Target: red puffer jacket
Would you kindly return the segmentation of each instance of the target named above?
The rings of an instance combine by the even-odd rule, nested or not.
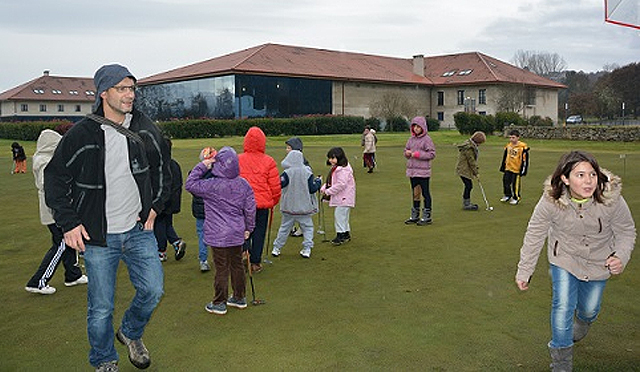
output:
[[[258,127],[253,126],[249,129],[244,139],[244,153],[239,154],[240,176],[247,180],[253,189],[255,197],[256,205],[258,209],[269,209],[278,204],[281,194],[281,190],[279,174],[275,160],[270,156],[265,154],[266,144],[266,137],[263,131]]]

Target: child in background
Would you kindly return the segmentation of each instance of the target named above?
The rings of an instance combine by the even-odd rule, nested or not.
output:
[[[472,179],[478,177],[479,173],[479,168],[477,162],[479,151],[479,145],[486,141],[486,136],[482,131],[477,131],[466,141],[457,147],[459,151],[456,167],[456,174],[460,176],[464,186],[463,195],[463,210],[478,211],[478,205],[471,202],[471,191],[473,187]]]
[[[572,371],[573,345],[586,336],[592,323],[597,320],[606,283],[612,275],[618,276],[624,271],[635,245],[636,231],[633,217],[625,200],[621,194],[622,183],[620,178],[601,168],[593,156],[582,151],[573,151],[562,156],[554,172],[544,183],[544,191],[536,206],[530,219],[520,252],[520,258],[515,279],[518,288],[523,291],[528,289],[542,249],[546,242],[552,285],[551,318],[551,341],[547,344],[552,357],[552,371]],[[607,356],[602,355],[602,363],[606,363]]]
[[[512,205],[517,205],[521,198],[521,177],[526,175],[529,165],[529,149],[526,143],[519,141],[520,135],[519,131],[514,129],[509,132],[509,143],[505,146],[500,171],[504,172],[503,179],[503,188],[504,196],[499,200],[502,202],[507,202]]]
[[[208,248],[204,241],[204,234],[203,230],[205,219],[204,202],[202,198],[192,194],[192,214],[196,221],[196,232],[198,237],[199,249],[198,255],[200,271],[205,272],[210,271],[210,266],[208,260]],[[201,151],[199,155],[200,162],[205,159],[212,158],[216,155],[216,150],[212,147],[204,147]],[[202,178],[207,179],[213,177],[210,169],[203,174]]]
[[[350,165],[343,149],[339,147],[334,147],[329,150],[327,154],[327,163],[332,166],[326,182],[321,188],[321,193],[330,197],[329,202],[329,207],[335,207],[334,216],[334,223],[337,236],[330,242],[334,245],[340,245],[351,240],[349,218],[351,208],[355,207],[356,190],[356,186],[352,168]]]
[[[167,246],[167,242],[171,243],[175,251],[175,259],[180,260],[185,255],[186,249],[186,243],[183,239],[179,237],[173,226],[173,215],[179,213],[181,208],[181,204],[182,186],[183,184],[181,166],[172,157],[170,161],[171,181],[171,190],[169,200],[166,202],[164,210],[156,217],[154,225],[154,232],[158,245],[159,257],[162,262],[167,261],[167,256],[166,252]],[[173,144],[168,138],[165,139],[170,152]]]
[[[244,309],[247,305],[245,293],[246,280],[244,266],[242,262],[242,248],[244,241],[248,239],[255,226],[256,203],[252,189],[248,182],[240,176],[238,157],[234,149],[230,147],[224,147],[212,158],[206,158],[200,163],[195,166],[188,176],[185,187],[187,191],[203,199],[205,209],[204,240],[207,245],[212,247],[214,264],[216,270],[214,282],[214,299],[205,306],[205,310],[211,313],[222,315],[226,314],[228,306]],[[231,297],[227,296],[230,277],[233,293]],[[204,175],[210,168],[214,177],[205,179]]]
[[[27,158],[23,147],[17,142],[13,142],[11,146],[12,153],[12,157],[14,162],[14,168],[12,173],[26,173],[27,163]]]
[[[365,165],[368,169],[368,173],[372,173],[376,165],[375,160],[376,146],[377,140],[375,135],[376,131],[373,129],[369,129],[368,133],[364,137],[364,142],[363,157]]]
[[[405,224],[427,225],[432,223],[432,203],[429,186],[431,173],[431,161],[436,157],[436,151],[434,143],[428,134],[428,128],[424,117],[415,117],[412,121],[410,126],[411,136],[405,145],[404,155],[407,160],[406,176],[409,177],[412,190],[413,202],[410,219],[405,220]],[[423,215],[420,219],[420,206],[421,194],[424,201]]]
[[[88,278],[82,272],[78,264],[78,255],[76,251],[65,244],[61,228],[55,224],[51,209],[45,204],[44,179],[44,169],[49,162],[62,136],[60,133],[46,128],[39,134],[36,151],[33,157],[33,172],[36,186],[38,190],[41,223],[47,226],[51,234],[52,245],[45,254],[38,269],[28,282],[25,288],[27,292],[47,295],[55,293],[57,289],[48,284],[62,260],[65,271],[65,286],[69,287],[88,283]]]
[[[305,166],[302,152],[295,150],[290,150],[281,164],[284,170],[280,176],[282,192],[280,203],[280,210],[282,215],[281,224],[277,236],[273,244],[272,256],[279,257],[282,247],[285,245],[294,222],[298,222],[304,238],[300,255],[304,258],[310,257],[313,246],[314,227],[312,217],[318,210],[317,200],[315,194],[321,186],[321,179],[315,177],[309,166]]]

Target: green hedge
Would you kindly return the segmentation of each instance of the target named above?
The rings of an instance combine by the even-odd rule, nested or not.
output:
[[[47,129],[55,130],[56,128],[61,127],[70,126],[72,122],[66,121],[31,121],[27,122],[0,122],[0,138],[7,139],[25,141],[36,141],[42,130]]]
[[[244,136],[248,129],[253,126],[259,126],[267,136],[290,135],[316,135],[361,133],[367,124],[374,128],[379,130],[379,121],[370,119],[366,120],[362,117],[348,116],[326,116],[308,116],[292,118],[261,118],[230,120],[196,119],[179,120],[157,123],[164,134],[171,138],[187,139],[192,138],[206,138],[236,136]],[[69,125],[69,122],[22,122],[0,123],[0,138],[28,141],[36,141],[42,129],[54,129],[61,125]]]

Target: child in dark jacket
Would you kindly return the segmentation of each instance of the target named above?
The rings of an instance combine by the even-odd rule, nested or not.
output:
[[[173,226],[173,215],[179,213],[181,208],[181,200],[183,180],[182,179],[182,171],[180,165],[173,159],[170,160],[171,182],[171,191],[169,200],[165,204],[165,208],[156,218],[154,225],[154,232],[158,245],[159,257],[162,262],[167,261],[167,256],[166,252],[167,246],[167,242],[171,243],[175,251],[175,259],[180,260],[185,255],[186,249],[186,244],[183,239],[179,237]],[[170,140],[165,139],[170,151],[171,151],[172,144]]]
[[[17,142],[13,142],[11,146],[12,152],[12,156],[14,163],[14,168],[11,173],[26,173],[27,163],[27,158],[23,147]]]
[[[220,315],[226,314],[228,306],[244,309],[247,305],[245,293],[245,272],[242,260],[242,245],[255,227],[256,204],[253,191],[248,182],[240,176],[238,157],[234,149],[230,147],[224,147],[212,158],[206,158],[194,167],[187,179],[185,188],[194,195],[203,198],[205,209],[204,242],[213,249],[214,266],[216,270],[214,284],[214,299],[205,306],[206,311]],[[203,179],[204,175],[211,167],[213,178]],[[230,298],[228,293],[229,276],[232,284],[233,294]]]
[[[210,266],[208,260],[208,249],[204,241],[204,234],[203,229],[205,220],[204,203],[203,198],[193,195],[192,196],[192,214],[196,221],[196,232],[198,237],[199,251],[198,255],[200,271],[205,272],[210,271]],[[207,158],[215,156],[216,152],[215,148],[211,147],[206,147],[201,150],[199,157],[201,161]],[[207,179],[213,177],[210,169],[201,178]]]

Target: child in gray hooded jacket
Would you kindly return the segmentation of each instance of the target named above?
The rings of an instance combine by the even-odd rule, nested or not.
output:
[[[280,177],[282,192],[280,203],[280,209],[282,216],[278,235],[273,244],[272,256],[276,257],[280,255],[282,247],[285,245],[293,224],[298,221],[303,234],[302,249],[299,254],[305,258],[309,258],[313,247],[314,225],[312,215],[318,212],[317,200],[314,194],[318,191],[322,183],[321,179],[314,176],[310,168],[304,164],[304,157],[301,151],[291,149],[282,162],[284,170]]]

